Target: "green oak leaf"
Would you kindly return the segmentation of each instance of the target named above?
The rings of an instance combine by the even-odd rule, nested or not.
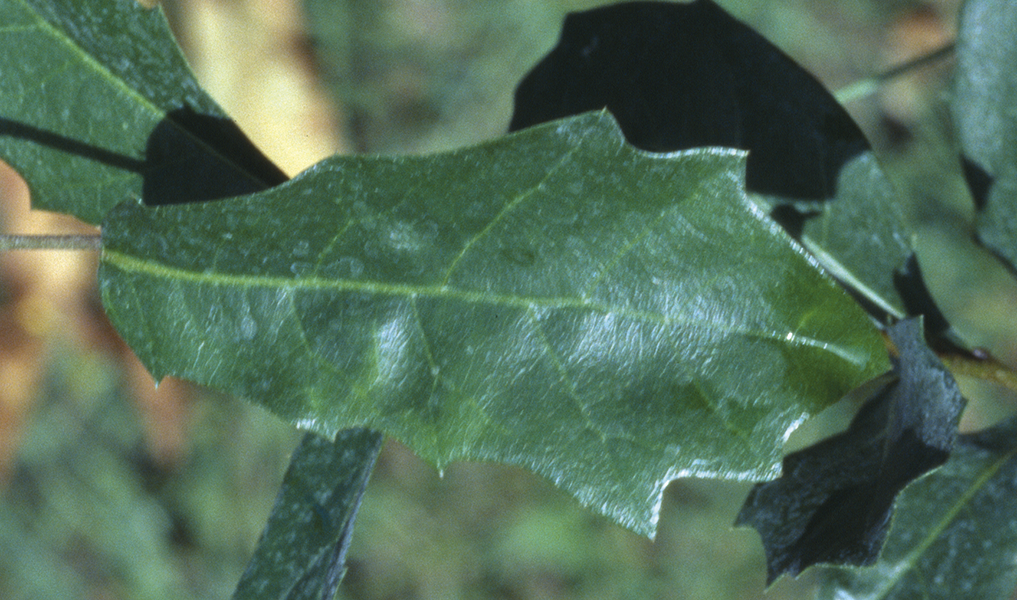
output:
[[[439,468],[457,459],[489,460],[527,467],[575,495],[584,504],[643,534],[653,535],[663,488],[672,478],[691,476],[760,480],[779,474],[782,441],[801,421],[889,366],[881,338],[863,311],[784,232],[751,204],[743,193],[744,153],[721,148],[655,155],[629,146],[611,116],[601,111],[553,123],[471,148],[426,157],[338,157],[324,161],[283,186],[255,195],[204,204],[154,207],[128,201],[110,212],[104,224],[100,285],[108,317],[155,376],[176,375],[253,400],[299,426],[331,437],[341,429],[363,425],[395,436]]]
[[[819,598],[826,600],[888,600],[977,598],[981,600],[1010,600],[1017,584],[1017,506],[1013,501],[1017,493],[1017,419],[1010,420],[985,431],[960,436],[950,459],[943,467],[905,489],[898,500],[895,515],[885,546],[878,562],[870,568],[852,570],[842,569],[825,569]]]
[[[382,435],[362,428],[340,431],[334,442],[312,433],[307,433],[292,458],[271,514],[254,554],[233,595],[234,600],[288,600],[333,598],[344,573],[346,552],[350,543],[353,525],[369,477],[381,447]]]
[[[144,9],[134,0],[0,0],[0,62],[3,66],[3,81],[0,87],[0,155],[28,181],[34,207],[68,213],[90,223],[99,223],[108,209],[129,198],[140,197],[153,204],[211,199],[256,191],[284,181],[286,177],[262,156],[197,84],[172,37],[161,9]]]
[[[966,170],[978,211],[976,224],[979,240],[990,249],[1009,262],[1010,266],[1017,268],[1017,120],[1013,108],[1017,98],[1017,17],[1011,3],[1004,0],[968,0],[962,9],[957,42],[957,65],[951,106],[959,143],[965,159]]]

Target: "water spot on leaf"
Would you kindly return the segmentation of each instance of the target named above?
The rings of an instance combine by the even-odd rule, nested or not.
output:
[[[290,265],[290,270],[295,276],[299,277],[311,275],[314,271],[315,265],[308,261],[295,261]]]
[[[245,313],[241,319],[239,331],[242,340],[247,341],[253,340],[257,333],[258,327],[254,319],[250,313]]]

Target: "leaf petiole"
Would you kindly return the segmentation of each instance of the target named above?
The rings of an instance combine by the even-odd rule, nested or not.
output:
[[[958,354],[948,354],[939,356],[945,366],[955,375],[965,376],[995,383],[1017,393],[1017,373],[1013,369],[991,357],[984,359],[973,358]]]
[[[944,58],[952,54],[955,49],[955,41],[947,44],[927,53],[890,68],[883,72],[847,85],[835,91],[834,95],[838,102],[845,104],[868,96],[876,92],[880,86],[891,80]]]
[[[19,250],[66,250],[89,251],[100,251],[102,247],[101,234],[65,235],[32,235],[0,234],[0,252]]]

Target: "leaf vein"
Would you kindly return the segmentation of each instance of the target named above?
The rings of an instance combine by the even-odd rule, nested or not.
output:
[[[958,499],[928,533],[882,583],[872,597],[877,598],[886,598],[893,590],[904,576],[910,573],[920,576],[920,572],[914,570],[921,557],[941,536],[946,529],[969,504],[974,497],[981,489],[1003,466],[1017,455],[1017,447],[1014,448],[986,467],[973,483]]]
[[[342,380],[359,396],[365,395],[365,390],[347,374],[336,365],[322,357],[319,352],[313,349],[308,338],[306,328],[300,318],[299,312],[296,305],[296,294],[287,294],[289,309],[293,317],[295,324],[295,328],[301,344],[304,348],[307,354],[315,364],[319,366],[325,371],[336,375]]]
[[[453,259],[448,267],[441,283],[441,287],[447,287],[450,279],[457,266],[465,256],[477,242],[491,232],[496,224],[525,201],[533,196],[579,149],[579,145],[574,145],[562,155],[558,162],[549,168],[540,182],[534,185],[507,204],[497,213],[485,227],[464,244],[459,254]]]
[[[632,240],[617,251],[614,256],[610,258],[595,278],[590,281],[580,293],[585,298],[588,294],[622,259],[645,239],[660,223],[666,216],[676,210],[674,206],[662,211],[652,222],[647,224]]]
[[[451,379],[442,375],[436,360],[428,337],[425,332],[420,314],[416,296],[412,296],[411,301],[411,306],[415,321],[417,330],[421,338],[426,359],[429,367],[432,380],[430,394],[435,395],[440,380],[455,396],[464,400],[477,409],[486,423],[504,433],[508,432],[504,426],[496,421],[486,408],[472,395],[463,393]]]
[[[599,437],[602,443],[606,444],[608,437],[594,422],[577,393],[575,383],[562,362],[559,356],[550,343],[535,311],[530,307],[526,313],[534,328],[546,353],[559,375],[560,380],[565,387],[569,397],[584,420],[584,426]],[[625,436],[625,439],[630,439],[630,436]]]

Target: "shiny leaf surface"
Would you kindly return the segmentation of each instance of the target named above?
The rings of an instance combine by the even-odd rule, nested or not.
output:
[[[134,0],[0,0],[0,62],[3,66],[3,82],[0,86],[0,157],[12,165],[29,183],[34,207],[72,214],[89,223],[99,223],[107,210],[129,197],[141,197],[153,204],[211,199],[251,192],[282,182],[286,177],[262,156],[198,85],[174,42],[160,9],[144,9]]]
[[[737,519],[737,525],[750,525],[760,532],[767,555],[769,583],[784,574],[795,575],[814,564],[867,565],[874,563],[884,542],[898,493],[912,481],[945,462],[954,444],[957,426],[964,403],[956,382],[923,340],[921,319],[900,322],[888,331],[900,355],[895,361],[896,380],[879,389],[866,403],[845,432],[785,458],[782,478],[755,486]]]
[[[592,113],[459,151],[427,157],[338,157],[323,162],[284,186],[257,195],[197,205],[149,208],[131,201],[112,211],[103,226],[104,247],[99,280],[108,317],[155,376],[176,375],[254,400],[298,425],[332,437],[340,429],[363,425],[394,435],[438,467],[457,459],[493,460],[528,467],[574,494],[582,503],[641,533],[653,535],[664,484],[681,475],[761,480],[778,474],[781,442],[800,421],[887,367],[882,341],[863,311],[743,195],[743,154],[728,150],[702,150],[664,155],[646,154],[627,145],[609,115]]]
[[[957,64],[952,102],[952,111],[958,138],[965,160],[966,173],[978,209],[977,224],[978,237],[988,248],[1007,260],[1012,267],[1017,267],[1017,120],[1013,108],[1017,97],[1017,16],[1011,3],[1004,0],[971,0],[963,4],[957,42]]]
[[[981,600],[1010,600],[1017,585],[1017,510],[1017,420],[1011,420],[984,432],[960,436],[951,458],[943,467],[910,486],[901,494],[885,547],[879,561],[871,568],[855,570],[831,569],[823,572],[824,581],[819,597],[825,600],[950,600],[960,598],[977,598]]]

